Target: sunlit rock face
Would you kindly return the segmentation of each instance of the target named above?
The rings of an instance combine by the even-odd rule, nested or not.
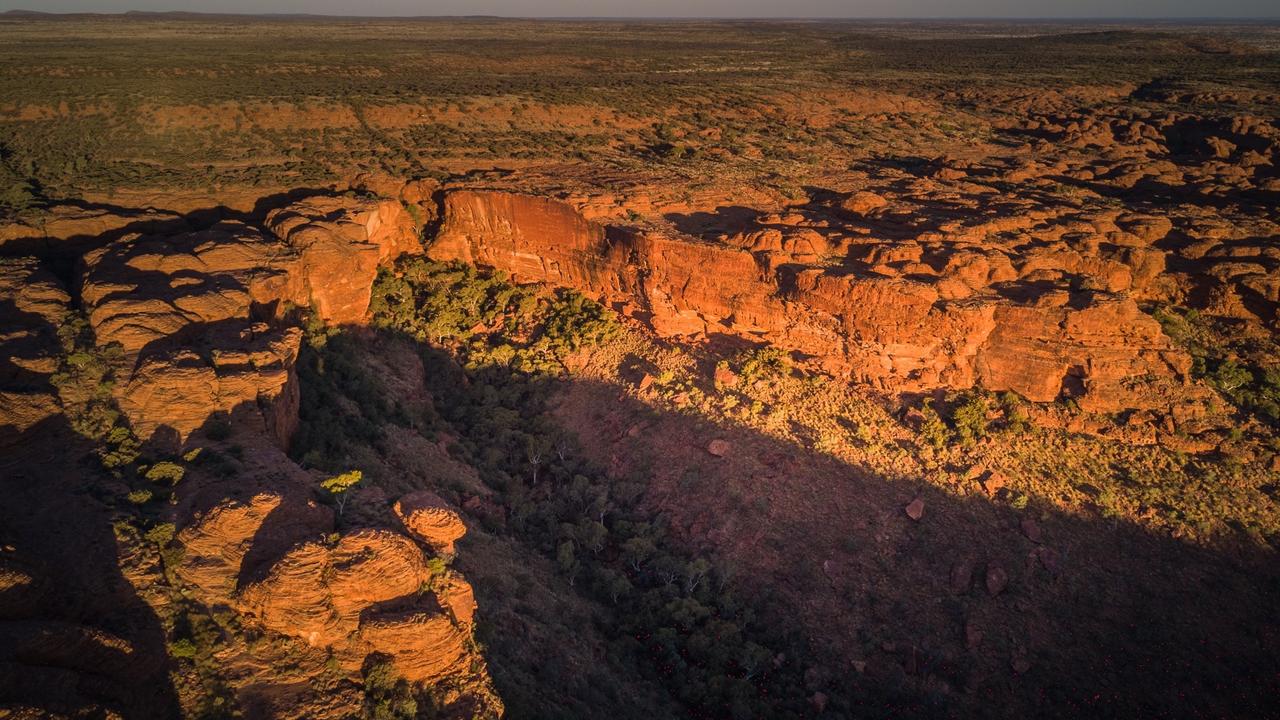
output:
[[[283,318],[291,307],[309,306],[329,325],[359,324],[365,320],[378,267],[405,252],[420,252],[417,228],[400,203],[325,196],[300,201],[269,213],[264,230],[239,222],[222,222],[206,230],[170,235],[130,235],[86,254],[81,264],[80,293],[99,346],[117,344],[124,353],[125,366],[115,389],[117,401],[139,436],[146,441],[160,433],[164,442],[180,444],[212,414],[256,403],[260,408],[267,431],[284,445],[296,426],[298,395],[293,369],[302,333]]]
[[[883,206],[857,194],[825,215],[824,235],[801,227],[801,219],[775,216],[759,220],[759,228],[713,243],[670,230],[607,227],[588,220],[564,203],[506,192],[465,190],[446,193],[440,230],[426,252],[435,259],[470,262],[509,271],[519,280],[549,282],[629,304],[662,335],[729,333],[773,343],[811,357],[830,370],[892,390],[980,387],[1013,391],[1038,402],[1073,396],[1087,408],[1101,411],[1166,404],[1189,370],[1189,360],[1125,291],[1159,273],[1161,257],[1136,251],[1125,255],[1129,262],[1045,251],[1016,261],[1003,250],[924,246],[919,243],[852,243],[839,228],[840,213],[875,214]],[[1085,290],[1039,281],[1051,266],[1055,276],[1068,271],[1096,279],[1096,288]],[[839,252],[862,260],[832,266]],[[1150,228],[1140,223],[1129,225],[1147,235]],[[920,262],[929,253],[933,264]]]

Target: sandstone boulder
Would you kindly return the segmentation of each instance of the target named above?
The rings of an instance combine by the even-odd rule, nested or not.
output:
[[[356,671],[371,652],[391,656],[400,674],[412,682],[436,682],[446,677],[473,673],[469,644],[475,607],[471,587],[459,578],[450,578],[440,595],[425,591],[433,577],[422,552],[409,538],[382,530],[361,530],[343,537],[333,546],[313,541],[296,546],[275,563],[263,579],[246,587],[239,596],[241,610],[270,630],[300,639],[313,646],[330,648],[341,665]]]
[[[876,193],[865,191],[858,191],[840,202],[840,208],[854,215],[865,216],[888,205],[888,201]]]
[[[413,596],[431,576],[421,551],[408,538],[380,530],[365,530],[345,536],[333,548],[319,542],[309,542],[295,547],[271,567],[267,576],[243,589],[240,598],[242,608],[272,630],[300,638],[309,644],[319,646],[342,645],[357,634],[362,611],[373,604]]]
[[[470,632],[447,616],[435,611],[409,611],[373,615],[361,623],[359,638],[370,650],[390,655],[400,675],[411,682],[435,682],[457,672],[468,665]]]
[[[429,491],[417,491],[401,497],[394,505],[394,511],[405,527],[413,536],[444,554],[452,554],[454,550],[454,542],[466,534],[466,527],[458,513],[437,495]]]
[[[318,536],[332,528],[332,513],[295,492],[263,491],[244,501],[224,497],[208,510],[187,509],[191,516],[176,535],[176,540],[183,548],[182,558],[175,571],[177,575],[196,589],[206,604],[217,605],[234,596],[243,580],[254,576],[259,568],[246,558],[258,558],[258,564],[274,561],[278,555],[304,538]],[[216,497],[227,490],[221,485],[214,485],[208,493]]]

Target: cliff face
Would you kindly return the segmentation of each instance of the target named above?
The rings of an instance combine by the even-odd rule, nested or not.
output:
[[[893,390],[981,387],[997,391],[1012,390],[1036,402],[1072,397],[1088,409],[1103,411],[1166,404],[1170,389],[1185,381],[1190,362],[1123,290],[1151,274],[1147,254],[1130,253],[1136,273],[1123,263],[1050,250],[1034,253],[1016,269],[1007,254],[962,243],[943,252],[911,243],[857,243],[840,232],[839,207],[814,228],[780,218],[716,243],[666,231],[607,228],[583,218],[570,205],[503,192],[455,191],[445,196],[440,232],[426,252],[434,258],[478,263],[509,271],[521,280],[550,282],[637,306],[661,335],[730,333],[768,342],[812,357],[828,369]],[[1008,284],[1034,283],[1049,264],[1096,279],[1092,289],[1053,288],[1028,295],[1004,292]]]
[[[587,220],[572,208],[554,200],[520,194],[458,190],[445,195],[443,220],[429,253],[433,258],[455,260],[507,270],[524,279],[542,281],[599,293],[627,291],[633,286],[629,279],[612,275],[617,272],[634,272],[625,257],[615,257],[616,248],[607,240],[603,226]]]
[[[283,453],[298,423],[299,389],[295,367],[303,335],[291,307],[310,306],[329,325],[359,325],[366,320],[372,284],[380,265],[405,252],[421,252],[417,225],[399,202],[320,197],[300,201],[270,213],[261,229],[237,221],[169,235],[126,235],[82,256],[76,279],[81,303],[98,350],[118,361],[111,395],[137,438],[161,453],[211,443],[208,428],[213,417],[226,417],[239,459],[235,473],[218,472],[200,464],[189,465],[163,514],[175,527],[176,558],[169,567],[188,595],[208,608],[232,608],[246,624],[299,641],[317,666],[333,665],[357,676],[371,656],[387,657],[405,680],[436,685],[447,712],[466,717],[499,715],[503,709],[471,640],[476,610],[471,587],[461,575],[428,562],[467,530],[458,514],[440,500],[425,509],[419,496],[402,499],[418,513],[403,527],[362,528],[337,536],[333,511],[314,500],[318,479]],[[61,362],[58,332],[71,308],[71,296],[33,259],[0,264],[0,315],[7,323],[3,346],[9,359],[0,369],[1,442],[13,442],[38,423],[65,412],[51,381]],[[272,708],[268,716],[293,716],[292,702],[309,703],[286,673],[254,663],[228,671],[247,678],[244,691]],[[319,717],[333,714],[313,706]]]
[[[301,336],[299,329],[278,321],[291,306],[309,306],[329,325],[361,324],[367,312],[372,284],[380,264],[404,252],[420,251],[415,224],[397,201],[357,202],[342,198],[323,197],[304,200],[270,213],[262,230],[240,223],[226,222],[205,230],[174,235],[128,236],[83,256],[79,291],[99,345],[118,344],[126,358],[126,374],[115,388],[116,400],[141,439],[180,444],[214,412],[228,412],[247,403],[257,403],[266,418],[268,432],[284,447],[296,426],[297,388],[292,374]]]
[[[110,393],[136,436],[153,447],[174,452],[206,441],[211,417],[227,416],[241,457],[232,477],[193,465],[166,510],[182,554],[172,572],[200,604],[234,610],[247,624],[299,642],[323,662],[355,674],[372,654],[389,657],[405,678],[449,688],[445,699],[460,708],[498,712],[502,705],[470,640],[477,611],[470,585],[456,573],[439,574],[433,555],[448,555],[466,527],[455,511],[433,494],[410,493],[395,503],[396,520],[336,535],[334,513],[313,499],[318,478],[291,461],[284,451],[298,423],[299,391],[295,368],[303,337],[293,308],[307,306],[329,326],[363,324],[378,268],[401,254],[423,252],[416,223],[400,203],[317,196],[270,212],[261,227],[236,221],[168,234],[125,235],[83,255],[73,284],[99,349],[114,347],[121,361]],[[1194,397],[1184,386],[1191,362],[1132,299],[1154,291],[1164,256],[1143,244],[1163,230],[1134,222],[1093,221],[1098,237],[1026,248],[986,247],[977,238],[1018,224],[1010,219],[981,231],[960,227],[875,239],[857,224],[886,207],[862,195],[790,215],[757,216],[735,232],[697,237],[668,228],[603,226],[562,202],[507,192],[456,190],[444,193],[438,233],[425,252],[435,259],[464,261],[509,271],[519,280],[563,285],[620,304],[665,336],[734,335],[791,350],[838,375],[892,390],[927,391],[940,387],[1012,390],[1035,402],[1072,398],[1089,411],[1168,407]],[[33,259],[0,264],[5,364],[0,366],[1,443],[11,443],[36,424],[65,412],[51,382],[62,361],[57,328],[73,305],[71,295]],[[282,703],[293,697],[277,677],[261,668],[246,676]]]

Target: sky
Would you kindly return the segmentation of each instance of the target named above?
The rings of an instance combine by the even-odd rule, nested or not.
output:
[[[0,0],[0,11],[18,8],[51,12],[119,12],[129,10],[178,10],[233,13],[306,13],[336,15],[391,16],[448,15],[493,15],[523,17],[738,17],[961,18],[965,17],[1072,18],[1280,17],[1280,3],[1275,0]]]

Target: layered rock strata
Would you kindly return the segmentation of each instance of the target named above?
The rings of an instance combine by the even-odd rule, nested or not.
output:
[[[1127,292],[1136,278],[1150,278],[1158,261],[1143,253],[1130,253],[1130,264],[1077,254],[1053,259],[1043,252],[1026,259],[973,246],[932,247],[928,241],[856,241],[843,228],[835,207],[817,224],[756,222],[757,226],[714,243],[666,230],[609,228],[587,220],[566,204],[504,192],[454,191],[445,197],[440,230],[427,252],[432,258],[478,263],[511,272],[517,279],[558,284],[636,306],[661,335],[732,333],[777,345],[811,357],[830,370],[892,390],[981,387],[1016,392],[1031,400],[1045,402],[1070,396],[1092,411],[1164,405],[1187,378],[1190,362]],[[1056,282],[1068,267],[1112,279],[1101,284],[1073,285]],[[882,212],[882,206],[863,197],[853,204],[858,213]]]
[[[223,222],[209,229],[169,236],[128,236],[84,255],[80,277],[81,297],[99,345],[118,344],[127,362],[115,391],[117,400],[139,436],[177,446],[213,413],[257,403],[273,436],[284,446],[296,425],[297,389],[292,372],[302,334],[297,327],[280,321],[295,306],[310,306],[320,319],[331,325],[361,324],[367,312],[372,284],[380,264],[403,252],[420,250],[416,225],[398,202],[321,197],[301,201],[270,213],[262,230],[237,222]]]
[[[417,225],[399,202],[316,196],[269,213],[262,228],[234,221],[172,235],[125,235],[85,254],[76,273],[81,303],[99,349],[117,348],[103,356],[120,359],[112,394],[136,436],[160,450],[184,448],[198,432],[201,444],[215,442],[209,429],[213,417],[228,417],[238,456],[232,475],[190,465],[166,512],[176,527],[174,573],[188,595],[210,608],[233,608],[246,623],[292,638],[329,657],[347,673],[359,674],[371,656],[386,657],[407,680],[439,686],[438,698],[457,716],[496,717],[503,707],[471,642],[475,613],[474,595],[465,578],[430,561],[431,554],[452,548],[466,527],[438,498],[420,492],[403,500],[412,537],[372,526],[336,535],[333,511],[314,500],[319,478],[297,466],[282,452],[298,422],[299,391],[295,367],[303,334],[293,307],[307,306],[327,325],[363,324],[378,267],[405,252],[421,252]],[[0,401],[6,440],[63,411],[49,380],[60,364],[59,326],[67,319],[72,299],[35,260],[7,260],[0,267],[0,314],[6,329],[0,340],[8,360],[0,369]],[[48,642],[65,643],[73,655],[81,644],[88,664],[128,657],[132,649],[106,636],[81,640],[70,636]],[[296,691],[269,672],[247,683],[284,702]],[[3,597],[16,600],[34,579],[0,566]],[[43,650],[14,635],[15,653],[0,653],[0,661],[40,662]]]
[[[33,259],[0,259],[0,446],[15,442],[25,431],[62,412],[50,379],[59,367],[60,346],[57,331],[69,310],[70,298],[56,278]]]

